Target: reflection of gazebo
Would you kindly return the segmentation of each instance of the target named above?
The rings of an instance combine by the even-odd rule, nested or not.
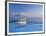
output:
[[[16,22],[14,23],[22,23],[20,24],[24,23],[25,25],[26,21],[26,16],[25,16],[19,15],[21,16],[15,16],[15,18]]]

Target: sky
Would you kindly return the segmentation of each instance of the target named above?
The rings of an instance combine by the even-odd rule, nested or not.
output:
[[[13,3],[15,4],[11,3],[9,5],[9,9],[10,15],[15,15],[16,12],[21,13],[23,13],[23,15],[28,15],[33,16],[42,16],[43,11],[41,10],[43,10],[43,6],[42,5],[30,4],[19,4]],[[28,14],[26,14],[26,13],[27,13]]]

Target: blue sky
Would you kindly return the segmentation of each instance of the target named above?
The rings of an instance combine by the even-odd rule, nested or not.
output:
[[[38,5],[32,4],[21,4],[11,3],[10,2],[9,7],[10,14],[15,14],[17,12],[31,12],[32,13],[33,11],[33,15],[35,13],[36,14],[40,14],[38,15],[42,14],[43,10],[42,12],[43,8],[42,9],[43,6],[42,5]]]

